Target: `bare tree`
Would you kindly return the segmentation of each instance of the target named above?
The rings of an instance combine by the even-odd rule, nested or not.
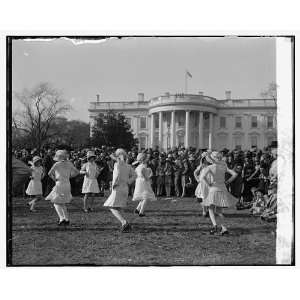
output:
[[[17,102],[17,110],[13,116],[12,125],[18,132],[22,131],[30,140],[33,145],[40,149],[45,142],[56,133],[50,131],[52,125],[55,119],[59,116],[66,114],[71,108],[62,97],[61,92],[52,87],[49,83],[41,83],[31,90],[26,89],[19,93],[15,93],[15,98]]]
[[[277,90],[278,86],[275,82],[271,82],[268,86],[268,88],[264,91],[261,92],[261,96],[264,98],[266,98],[273,99],[276,105],[277,97]]]

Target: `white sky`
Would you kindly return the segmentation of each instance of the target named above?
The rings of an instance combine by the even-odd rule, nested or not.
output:
[[[254,98],[259,97],[262,90],[266,89],[269,83],[276,80],[275,76],[276,70],[275,62],[276,58],[275,38],[185,38],[133,38],[113,39],[100,43],[76,44],[64,39],[58,39],[50,41],[29,41],[17,40],[13,41],[13,91],[20,91],[24,88],[30,88],[41,82],[47,81],[57,88],[63,90],[64,97],[74,106],[69,118],[88,121],[88,102],[96,100],[96,94],[100,94],[102,100],[110,101],[137,100],[137,92],[144,92],[146,99],[168,92],[175,93],[184,91],[184,80],[186,68],[194,77],[190,79],[188,93],[197,93],[201,90],[207,95],[221,99],[225,97],[225,90],[232,90],[232,98]]]

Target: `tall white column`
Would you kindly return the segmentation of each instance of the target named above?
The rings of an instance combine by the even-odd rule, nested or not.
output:
[[[203,148],[203,112],[199,112],[199,139],[198,144],[199,142],[198,146],[200,150],[201,149]]]
[[[150,116],[150,147],[153,148],[154,148],[154,139],[155,131],[154,124],[155,126],[154,119],[154,115],[153,112]]]
[[[228,117],[228,123],[229,133],[229,137],[228,146],[229,150],[233,150],[234,146],[233,144],[233,140],[234,124],[234,117],[231,113],[231,115],[227,115]]]
[[[213,135],[213,114],[211,113],[209,113],[209,149],[212,149],[213,147],[213,141],[212,143]]]
[[[158,139],[159,143],[159,147],[160,149],[163,148],[163,128],[162,124],[163,126],[162,121],[162,111],[160,111],[159,114],[159,137]]]
[[[171,148],[175,146],[176,146],[175,137],[175,111],[171,111],[171,125],[170,123],[171,127],[170,125],[171,129],[170,127],[171,131],[171,144],[170,142]]]
[[[190,143],[189,141],[190,133],[190,111],[186,111],[185,126],[185,148],[188,148]]]

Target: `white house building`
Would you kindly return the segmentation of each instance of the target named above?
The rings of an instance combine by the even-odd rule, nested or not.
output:
[[[90,102],[89,112],[90,126],[93,126],[94,119],[97,114],[112,110],[123,113],[126,117],[136,137],[139,141],[139,145],[140,149],[159,146],[162,149],[167,149],[174,146],[183,145],[186,147],[208,148],[220,150],[224,148],[233,149],[240,146],[244,151],[254,146],[261,148],[268,146],[272,141],[277,139],[276,120],[276,100],[272,99],[231,99],[231,91],[226,91],[226,99],[218,100],[215,98],[205,95],[201,92],[198,94],[175,94],[165,93],[164,95],[145,100],[143,92],[138,94],[138,99],[134,101],[118,101],[110,102],[102,101],[97,94],[97,102]]]

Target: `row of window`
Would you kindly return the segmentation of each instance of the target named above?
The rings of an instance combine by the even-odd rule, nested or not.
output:
[[[139,126],[140,129],[146,129],[147,127],[147,117],[140,117],[139,120],[140,123]],[[237,129],[241,129],[242,127],[242,117],[236,115],[235,120],[235,128]],[[251,128],[257,128],[258,126],[258,120],[257,116],[251,116]],[[273,116],[267,116],[267,128],[272,128],[274,127],[274,123]],[[220,120],[219,127],[222,128],[226,128],[226,117],[222,116],[218,119]],[[178,121],[178,126],[184,126],[185,124],[185,116],[179,116]],[[154,118],[155,124],[154,123],[155,128],[159,128],[159,122],[158,118]],[[204,128],[208,128],[208,120],[204,119]],[[127,123],[131,126],[132,126],[131,122],[131,118],[126,118]],[[197,119],[195,117],[195,124],[193,125],[197,126],[196,121],[197,123]]]
[[[140,129],[146,129],[147,127],[147,117],[140,117],[139,120],[140,123],[139,126]],[[128,117],[126,118],[125,118],[127,123],[132,127],[132,122],[131,124],[132,119]]]
[[[238,116],[236,116],[235,119],[235,128],[240,129],[242,128],[242,117]],[[251,116],[251,128],[257,128],[258,126],[258,120],[257,116]],[[274,126],[273,116],[267,116],[267,128],[273,128]],[[226,117],[223,116],[219,118],[220,122],[219,127],[222,128],[226,128]]]

